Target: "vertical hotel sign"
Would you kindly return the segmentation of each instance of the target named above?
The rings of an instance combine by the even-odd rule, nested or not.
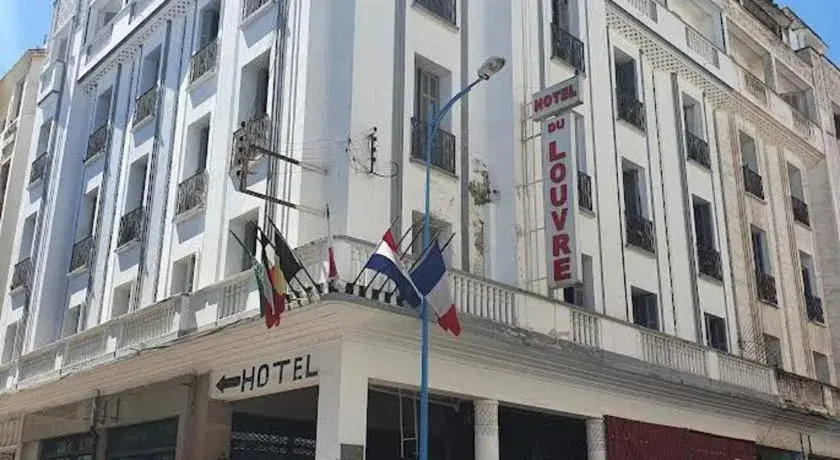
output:
[[[576,236],[577,199],[577,172],[575,162],[576,156],[573,150],[572,108],[582,103],[580,96],[580,79],[576,76],[533,95],[533,119],[542,123],[542,170],[544,198],[545,251],[546,255],[548,288],[553,289],[571,286],[579,282],[579,261]]]

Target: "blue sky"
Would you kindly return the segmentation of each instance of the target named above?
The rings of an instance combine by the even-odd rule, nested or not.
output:
[[[52,0],[0,0],[0,75],[4,74],[26,48],[41,46],[50,26]],[[840,0],[777,0],[780,4],[790,6],[834,49],[830,54],[833,61],[840,64],[840,30],[836,29],[840,21]]]

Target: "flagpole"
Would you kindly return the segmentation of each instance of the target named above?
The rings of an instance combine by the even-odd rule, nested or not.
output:
[[[425,177],[423,231],[423,248],[425,252],[431,244],[430,213],[430,193],[431,157],[438,125],[454,104],[481,82],[487,80],[504,66],[506,60],[497,56],[493,56],[485,61],[478,71],[478,78],[450,99],[436,115],[434,105],[430,103],[428,107],[425,153]],[[424,295],[421,305],[421,367],[420,400],[419,460],[428,460],[429,450],[428,440],[429,422],[428,418],[429,388],[429,337],[428,304]]]

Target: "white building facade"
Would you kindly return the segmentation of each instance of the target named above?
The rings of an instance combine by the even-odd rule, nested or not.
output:
[[[431,456],[436,459],[638,458],[669,451],[676,458],[840,458],[840,390],[837,386],[838,279],[840,172],[836,163],[837,73],[825,56],[826,46],[794,13],[762,0],[461,0],[60,0],[56,1],[32,133],[46,132],[45,175],[21,200],[11,248],[30,247],[30,270],[4,285],[0,337],[4,359],[0,366],[0,450],[18,458],[339,459],[415,458],[419,322],[413,309],[401,306],[384,279],[360,269],[390,222],[409,263],[419,252],[427,113],[472,81],[487,56],[504,56],[508,66],[456,105],[435,134],[430,212],[434,234],[447,248],[451,286],[465,331],[458,339],[435,329],[431,344]],[[532,119],[531,95],[577,74],[583,103],[572,110],[578,285],[550,293],[547,280],[540,124]],[[290,285],[300,293],[276,329],[266,330],[259,316],[259,295],[244,246],[257,247],[257,230],[275,223],[318,282],[329,205],[340,279],[338,292],[302,294],[311,281]],[[33,133],[29,157],[38,158],[42,143]]]

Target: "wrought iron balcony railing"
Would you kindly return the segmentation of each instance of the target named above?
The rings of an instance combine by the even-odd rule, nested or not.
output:
[[[275,0],[242,0],[242,21],[248,18],[260,8],[264,5]]]
[[[415,4],[421,6],[441,19],[453,25],[456,25],[457,15],[456,0],[415,0]]]
[[[178,187],[176,215],[180,215],[186,212],[206,204],[207,182],[207,175],[206,171],[201,171],[181,182]]]
[[[14,267],[10,288],[13,290],[22,287],[27,287],[31,286],[33,267],[33,262],[30,256],[17,263]]]
[[[240,123],[240,128],[234,132],[234,139],[233,146],[234,150],[233,167],[240,168],[245,161],[251,162],[260,156],[262,152],[270,149],[271,135],[272,131],[271,120],[268,114],[263,114],[253,118],[249,121]]]
[[[120,225],[118,237],[118,247],[121,247],[130,243],[141,239],[143,235],[143,230],[144,210],[142,205],[141,205],[122,216],[120,220]]]
[[[593,209],[591,177],[584,172],[578,170],[578,184],[579,206],[590,211]]]
[[[808,205],[804,201],[800,199],[795,196],[790,196],[791,200],[793,215],[795,220],[801,223],[806,225],[810,225],[809,220],[809,212]]]
[[[618,88],[616,92],[618,115],[619,119],[626,121],[644,132],[646,123],[645,120],[644,103],[638,100],[634,92]]]
[[[91,235],[75,243],[72,250],[70,268],[70,272],[73,272],[89,265],[92,259],[93,251],[93,244],[94,240],[92,235]]]
[[[699,271],[703,274],[718,280],[722,280],[723,278],[721,258],[720,252],[711,244],[700,240],[696,244]]]
[[[190,65],[189,84],[193,83],[216,68],[218,57],[218,40],[214,39],[205,45],[190,58]]]
[[[86,159],[87,160],[103,152],[107,149],[110,138],[110,125],[107,123],[96,129],[91,135],[90,134]]]
[[[821,298],[810,294],[806,294],[805,298],[806,304],[806,311],[808,320],[813,322],[824,323],[824,312]]]
[[[756,284],[758,297],[762,301],[776,305],[777,303],[777,295],[775,279],[772,275],[758,271],[756,271]]]
[[[48,155],[45,151],[39,155],[32,163],[30,173],[29,183],[31,184],[36,182],[38,180],[44,178],[46,171]]]
[[[711,168],[711,161],[708,142],[686,129],[686,142],[688,154],[688,158],[708,168]]]
[[[742,168],[744,179],[745,190],[749,193],[759,198],[764,199],[764,195],[762,177],[748,165],[743,165]]]
[[[625,219],[627,234],[627,242],[630,244],[650,252],[655,252],[655,245],[654,226],[652,222],[644,217],[625,210]]]
[[[585,62],[584,47],[582,41],[570,33],[564,28],[560,24],[552,23],[552,55],[563,60],[582,73],[585,72]]]
[[[431,153],[431,164],[436,167],[455,174],[455,151],[456,139],[454,135],[442,129],[438,128],[436,133],[432,133],[435,137],[434,147]],[[427,138],[427,131],[428,127],[427,123],[416,118],[412,118],[412,136],[411,153],[412,157],[425,161],[425,153]]]
[[[158,90],[158,86],[154,86],[148,90],[136,99],[135,112],[133,123],[136,126],[147,119],[155,117],[157,114]]]

